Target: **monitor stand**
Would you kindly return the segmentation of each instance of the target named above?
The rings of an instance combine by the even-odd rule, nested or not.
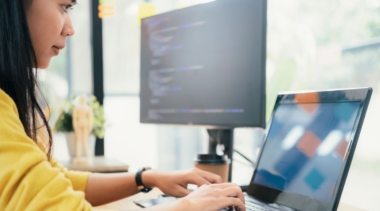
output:
[[[232,165],[234,148],[233,147],[233,129],[207,129],[207,130],[209,137],[209,154],[217,154],[217,149],[218,145],[220,145],[224,146],[223,154],[228,156],[228,157],[231,161],[229,170],[228,181],[231,182],[232,176]]]

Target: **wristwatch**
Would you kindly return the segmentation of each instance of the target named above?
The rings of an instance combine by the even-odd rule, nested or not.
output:
[[[147,170],[149,170],[152,168],[148,167],[142,167],[144,168],[140,168],[137,172],[135,177],[136,185],[137,183],[137,188],[140,192],[147,193],[153,189],[149,187],[147,187],[145,186],[142,181],[142,173]]]

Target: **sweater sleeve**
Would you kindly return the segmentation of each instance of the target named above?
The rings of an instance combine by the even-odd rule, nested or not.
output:
[[[60,169],[55,167],[47,161],[46,155],[39,148],[26,134],[19,118],[12,99],[7,96],[0,89],[0,191],[0,210],[8,210],[12,211],[25,210],[76,210],[80,211],[92,209],[90,204],[85,200],[84,193],[80,191],[75,191],[74,188],[78,190],[83,190],[88,175],[72,176],[75,174],[63,173]],[[67,178],[74,178],[72,182]]]
[[[89,172],[77,171],[73,171],[69,170],[56,161],[58,160],[56,160],[54,157],[50,160],[52,167],[59,169],[65,176],[68,180],[69,179],[72,184],[74,190],[76,191],[80,191],[85,192],[87,181],[91,173]],[[39,148],[46,153],[47,153],[46,147],[39,139],[38,144]]]
[[[76,171],[68,170],[60,164],[53,158],[51,161],[53,167],[55,167],[59,169],[64,173],[66,178],[67,178],[71,181],[74,190],[79,191],[85,192],[85,190],[88,178],[89,177],[91,173],[89,172]]]

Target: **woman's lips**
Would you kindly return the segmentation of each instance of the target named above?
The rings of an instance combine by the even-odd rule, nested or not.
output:
[[[54,44],[53,49],[54,54],[56,57],[59,53],[64,47],[65,46],[60,47],[62,46],[55,46]]]
[[[55,56],[59,55],[60,49],[59,47],[55,46],[52,47],[52,48]]]

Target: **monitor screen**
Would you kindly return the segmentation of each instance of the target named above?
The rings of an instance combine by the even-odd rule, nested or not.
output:
[[[265,96],[266,4],[266,0],[218,0],[216,1],[169,12],[143,19],[141,27],[141,60],[140,101],[140,122],[147,123],[180,124],[221,126],[234,127],[265,127]]]
[[[340,179],[340,174],[346,160],[347,152],[348,147],[352,139],[351,135],[361,107],[361,102],[339,102],[335,103],[319,103],[279,104],[275,110],[265,144],[253,182],[260,185],[287,192],[298,194],[323,201],[330,202],[334,194],[334,190]]]

